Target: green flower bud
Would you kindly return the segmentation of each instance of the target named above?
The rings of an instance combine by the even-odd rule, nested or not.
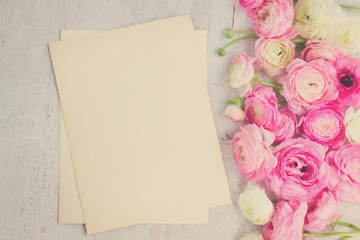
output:
[[[223,56],[226,55],[226,52],[224,48],[219,48],[218,47],[217,52],[219,56]]]
[[[227,28],[225,31],[225,33],[226,37],[230,39],[233,38],[234,34],[234,32],[232,28]]]

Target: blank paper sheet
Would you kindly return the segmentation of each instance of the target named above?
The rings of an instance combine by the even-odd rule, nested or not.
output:
[[[189,16],[183,16],[101,33],[49,44],[50,48],[66,130],[71,148],[71,155],[87,232],[94,233],[135,224],[154,221],[168,217],[179,216],[186,211],[203,209],[231,203],[228,186],[207,92],[204,86],[205,79],[194,30]]]
[[[71,156],[70,149],[64,122],[61,110],[60,113],[60,138],[59,142],[60,148],[60,155],[59,164],[60,168],[59,173],[59,207],[58,222],[64,224],[79,224],[84,223],[79,196],[76,184]],[[180,216],[169,217],[155,221],[149,222],[147,223],[178,224],[208,224],[208,209],[200,209],[202,210],[191,211],[188,213],[184,213]],[[203,71],[206,77],[207,75],[207,30],[195,30],[196,34],[196,37],[200,51],[201,56],[203,63]],[[70,39],[83,36],[90,34],[99,32],[100,31],[78,30],[61,30],[61,40]],[[207,81],[203,87],[207,88]]]

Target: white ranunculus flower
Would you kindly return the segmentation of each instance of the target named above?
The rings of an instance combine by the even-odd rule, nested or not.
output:
[[[267,39],[261,38],[256,41],[255,46],[255,52],[257,60],[267,74],[271,76],[281,75],[286,73],[286,68],[295,57],[295,44],[289,40],[277,39]]]
[[[348,140],[351,144],[360,144],[360,109],[355,112],[354,111],[353,107],[350,107],[346,112],[344,121],[346,128],[345,134]]]
[[[333,44],[337,44],[341,46],[345,54],[358,54],[360,51],[360,26],[355,24],[360,22],[360,16],[356,15],[352,13],[344,13],[335,24],[333,29],[332,34],[329,34],[328,38]]]
[[[300,36],[306,39],[327,39],[328,35],[331,34],[335,21],[337,21],[339,16],[333,15],[336,13],[341,12],[341,8],[332,0],[300,0],[296,3],[295,10],[295,16],[294,20],[296,28],[300,31]]]
[[[240,240],[263,240],[263,239],[262,235],[258,232],[251,232],[253,233],[249,233],[242,237]]]
[[[247,186],[245,190],[240,194],[239,201],[239,205],[242,212],[245,217],[254,224],[259,225],[265,225],[271,218],[274,212],[274,207],[272,203],[265,193],[264,189],[255,184],[250,182]]]

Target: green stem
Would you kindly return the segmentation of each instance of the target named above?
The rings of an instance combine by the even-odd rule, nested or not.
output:
[[[303,233],[304,238],[305,237],[312,236],[318,237],[335,236],[352,236],[350,237],[356,236],[360,236],[360,232],[336,232],[330,233],[331,232],[327,233]]]
[[[235,40],[231,42],[222,48],[218,48],[217,51],[218,55],[222,56],[226,55],[226,48],[227,48],[233,44],[240,41],[253,38],[259,38],[259,37],[253,34],[252,35],[246,36]]]
[[[308,40],[304,39],[292,39],[290,40],[294,43],[304,43]]]
[[[346,240],[352,238],[352,236],[346,236],[339,239],[340,240]]]
[[[341,7],[346,8],[356,9],[360,9],[360,6],[353,6],[347,5],[339,4]]]
[[[342,226],[348,227],[354,229],[356,231],[360,232],[360,228],[350,223],[348,223],[337,220],[336,222],[335,220],[335,224]]]
[[[248,35],[250,36],[243,37],[235,40],[231,42],[222,48],[224,49],[228,48],[228,47],[237,42],[248,39],[257,38],[259,38],[255,35]]]
[[[266,82],[261,82],[262,85],[265,86],[271,87],[276,89],[283,90],[284,89],[282,85],[272,83]]]
[[[234,31],[234,34],[238,34],[245,33],[254,34],[253,31],[249,30],[241,30],[237,31]]]

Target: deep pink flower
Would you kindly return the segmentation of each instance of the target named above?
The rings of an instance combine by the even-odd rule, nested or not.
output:
[[[278,110],[278,101],[275,94],[274,90],[270,87],[264,87],[259,84],[253,89],[251,94],[246,98],[245,103],[245,111],[246,117],[249,123],[254,123],[259,126],[263,126],[266,129],[272,132],[276,129],[281,120],[280,114]]]
[[[314,196],[320,191],[325,188],[327,183],[326,172],[326,168],[324,162],[325,155],[328,148],[308,139],[303,138],[287,139],[275,148],[274,148],[273,153],[278,160],[278,164],[268,176],[265,180],[267,192],[274,194],[277,199],[307,201],[311,201]]]
[[[346,142],[345,130],[344,119],[344,113],[343,109],[336,105],[331,103],[321,107],[311,110],[305,115],[301,117],[298,130],[299,133],[323,145],[332,147],[333,148],[338,148]]]
[[[264,2],[258,7],[254,9],[252,16],[254,24],[254,32],[257,36],[267,38],[274,38],[278,37],[284,39],[290,39],[294,37],[299,33],[297,29],[292,25],[294,17],[293,0],[264,0]]]
[[[249,124],[244,126],[240,126],[240,131],[235,134],[233,138],[233,156],[236,163],[240,172],[244,175],[245,178],[254,182],[261,182],[272,170],[276,166],[277,162],[276,158],[273,155],[270,147],[274,140],[274,134],[254,124]]]
[[[308,207],[306,202],[298,203],[300,202],[292,201],[287,202],[281,199],[275,206],[274,213],[269,223],[266,224],[263,229],[263,236],[264,240],[302,240],[303,232],[304,218]]]
[[[278,125],[276,129],[274,130],[275,138],[275,143],[279,143],[294,136],[297,124],[297,120],[295,114],[287,108],[284,108],[279,110],[279,112],[281,116],[281,120]]]
[[[306,231],[313,232],[321,232],[325,229],[327,225],[334,221],[335,221],[339,218],[338,211],[339,205],[338,200],[335,194],[327,189],[319,193],[308,205],[308,211],[305,218],[305,222],[304,227]]]
[[[296,58],[287,68],[288,74],[279,80],[283,85],[285,89],[280,92],[286,99],[290,110],[292,110],[295,114],[302,115],[309,110],[322,106],[335,99],[338,97],[338,92],[336,80],[336,71],[332,63],[321,59],[314,60],[310,62],[306,62]]]
[[[341,147],[336,151],[333,151],[327,154],[326,161],[327,165],[327,169],[329,177],[329,183],[328,187],[336,193],[340,200],[349,202],[353,202],[360,203],[360,144],[355,145],[345,145]]]
[[[301,55],[301,59],[306,61],[307,62],[318,59],[323,59],[329,61],[333,63],[338,59],[344,56],[344,52],[343,51],[339,45],[332,44],[330,41],[324,40],[308,40],[306,43],[306,48],[302,51]]]
[[[248,11],[254,8],[258,7],[262,4],[264,0],[239,0],[240,6],[246,11]]]
[[[360,60],[348,56],[344,56],[344,57],[337,60],[334,65],[336,69],[339,94],[337,101],[341,106],[348,107],[352,107],[356,110],[360,108]]]

